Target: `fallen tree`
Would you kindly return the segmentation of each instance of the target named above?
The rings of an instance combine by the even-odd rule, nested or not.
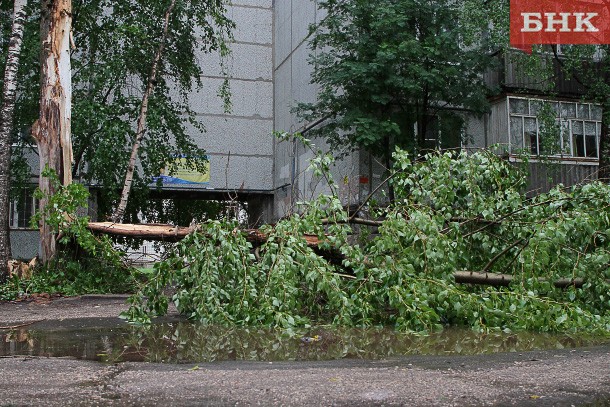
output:
[[[169,283],[177,288],[171,299],[181,313],[204,323],[268,326],[288,328],[319,323],[330,323],[353,326],[389,325],[404,331],[425,332],[442,328],[445,324],[464,325],[477,329],[609,332],[610,324],[610,186],[598,182],[569,189],[559,188],[531,200],[523,193],[525,179],[519,170],[490,153],[437,153],[412,163],[405,152],[398,151],[394,156],[397,168],[393,181],[398,199],[391,206],[372,212],[374,234],[367,234],[367,226],[352,228],[352,219],[335,194],[302,204],[301,212],[255,231],[240,231],[237,222],[210,220],[193,229],[161,226],[162,238],[179,240],[165,260],[156,264],[147,284],[131,299],[132,305],[125,316],[132,321],[147,322],[151,316],[165,314],[169,300],[162,291]],[[103,230],[136,235],[150,234],[155,226],[124,227],[105,224]],[[319,174],[331,166],[327,158],[313,159]]]
[[[197,227],[183,227],[166,224],[122,224],[110,222],[89,222],[87,228],[93,232],[117,236],[171,242],[178,242],[197,230]],[[508,287],[514,280],[514,275],[467,271],[456,271],[453,276],[456,283],[464,284],[487,285],[499,287]],[[238,230],[245,236],[247,241],[257,247],[267,242],[267,235],[259,230],[255,229]],[[585,280],[581,278],[569,279],[565,278],[554,281],[553,285],[558,288],[566,288],[570,287],[581,288]],[[311,248],[318,248],[320,241],[317,236],[304,235],[303,238]],[[328,260],[342,257],[335,251],[327,251],[318,252]],[[346,277],[353,277],[353,275],[342,274]]]
[[[87,228],[92,232],[124,237],[136,238],[156,241],[175,242],[182,240],[195,231],[198,227],[184,227],[165,224],[127,224],[108,222],[89,222]],[[248,242],[257,245],[265,243],[267,239],[265,234],[259,230],[255,229],[250,229],[242,230],[236,229],[236,231],[244,234]],[[312,248],[318,245],[319,241],[318,236],[304,235],[303,237]]]

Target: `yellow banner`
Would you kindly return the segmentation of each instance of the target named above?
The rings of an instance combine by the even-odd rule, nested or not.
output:
[[[161,170],[161,177],[164,184],[181,184],[204,183],[210,183],[210,164],[208,160],[205,164],[205,172],[203,173],[188,167],[188,158],[183,157],[181,158],[176,158],[174,162],[169,164],[166,168]]]

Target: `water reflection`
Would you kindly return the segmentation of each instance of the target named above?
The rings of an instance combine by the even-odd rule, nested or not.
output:
[[[321,327],[289,334],[275,330],[259,329],[228,328],[198,325],[187,322],[172,322],[143,327],[125,326],[94,328],[37,330],[24,328],[0,334],[0,355],[24,355],[58,357],[68,356],[84,359],[112,362],[127,361],[140,361],[174,363],[189,363],[231,360],[252,361],[317,360],[329,360],[349,358],[362,359],[382,359],[390,357],[408,355],[458,355],[570,348],[597,345],[609,340],[579,336],[523,333],[493,333],[481,334],[465,329],[451,329],[425,336],[402,334],[389,329],[376,328],[366,329],[354,329]]]

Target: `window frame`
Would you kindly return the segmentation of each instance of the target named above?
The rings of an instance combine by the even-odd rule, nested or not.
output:
[[[9,202],[9,230],[35,230],[30,225],[30,220],[35,213],[38,207],[38,200],[34,196],[35,186],[23,188],[21,192],[22,196],[22,200],[18,199],[14,199]],[[20,205],[24,205],[24,208],[20,208]]]
[[[514,156],[518,153],[517,149],[526,150],[526,145],[533,159],[540,157],[540,126],[538,118],[532,108],[532,102],[539,103],[550,103],[555,105],[554,109],[557,114],[555,120],[560,128],[559,142],[560,152],[556,154],[542,155],[551,158],[566,160],[599,161],[599,147],[601,132],[601,118],[594,117],[594,108],[601,108],[596,104],[588,102],[561,100],[556,100],[530,97],[512,96],[507,96],[506,101],[509,153]],[[587,135],[586,128],[587,124],[595,124],[595,137],[596,153],[593,157],[588,155],[587,146]],[[531,141],[526,143],[527,128],[525,123],[528,119],[535,120],[536,136],[536,148],[534,153]],[[582,123],[583,155],[575,155],[578,148],[574,131],[574,123]],[[527,113],[515,112],[511,103],[515,100],[523,100],[526,104]],[[520,119],[521,135],[521,143],[516,143],[513,127],[515,119]],[[569,111],[569,105],[573,105],[573,115]],[[582,107],[586,107],[586,114],[582,111]],[[569,139],[566,142],[566,131]],[[564,114],[564,106],[568,107]]]

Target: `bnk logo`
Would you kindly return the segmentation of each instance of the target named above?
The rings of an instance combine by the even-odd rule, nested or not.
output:
[[[599,29],[594,26],[591,21],[594,17],[598,17],[599,13],[558,13],[530,13],[521,13],[523,20],[523,27],[520,32],[538,32],[542,31],[547,32],[599,32]],[[571,23],[571,17],[574,17],[573,25]]]
[[[610,42],[610,3],[605,0],[578,0],[574,1],[562,0],[511,0],[510,7],[510,17],[511,21],[510,34],[510,42],[512,46],[531,52],[532,45],[539,44],[606,44]]]

